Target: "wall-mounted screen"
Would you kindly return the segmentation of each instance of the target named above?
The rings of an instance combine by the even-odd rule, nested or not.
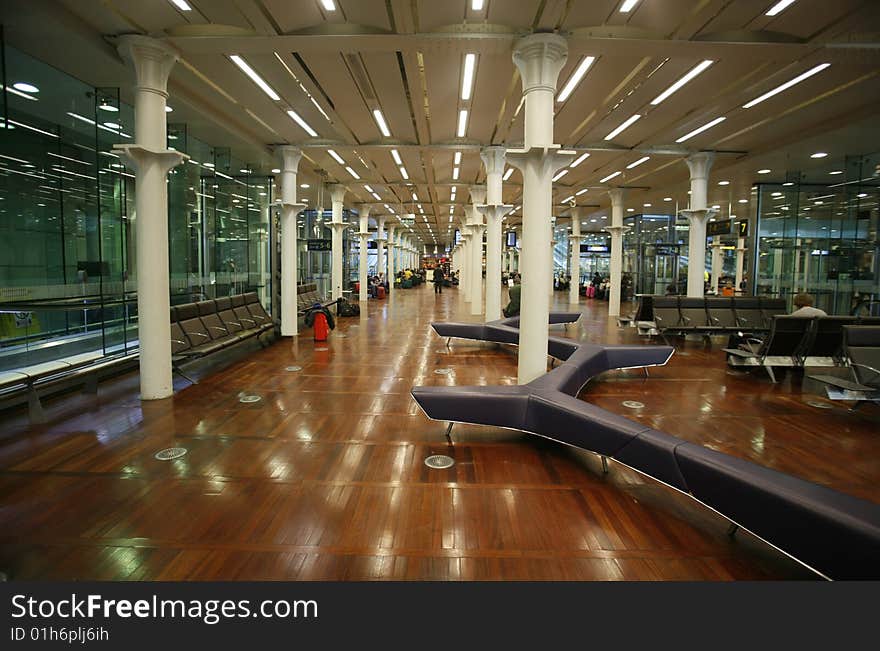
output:
[[[509,231],[506,235],[506,247],[516,247],[517,242],[516,231]]]

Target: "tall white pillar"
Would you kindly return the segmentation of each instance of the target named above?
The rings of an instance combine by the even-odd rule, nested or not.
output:
[[[385,234],[384,227],[386,218],[383,216],[378,218],[377,223],[377,231],[376,235],[377,247],[377,265],[376,272],[378,276],[386,273],[385,260],[385,252],[384,248],[385,244]]]
[[[389,225],[387,232],[387,245],[388,249],[387,254],[387,276],[389,284],[389,289],[394,289],[394,277],[396,273],[395,264],[395,252],[396,246],[395,235],[396,225]]]
[[[462,234],[461,244],[462,270],[460,285],[464,301],[469,304],[472,299],[472,254],[471,256],[473,234],[470,224],[466,221],[469,209],[466,205],[464,209],[465,216],[462,221],[460,229]]]
[[[569,295],[569,302],[574,305],[579,303],[580,256],[581,222],[583,208],[573,207],[571,211],[571,225],[572,229],[570,235],[571,248],[570,257],[570,269],[571,281]]]
[[[471,239],[471,269],[472,273],[471,280],[471,315],[480,315],[483,311],[483,235],[485,228],[482,215],[478,207],[485,204],[486,190],[483,186],[470,186],[469,191],[472,204],[468,208],[470,212],[472,238]]]
[[[605,228],[611,235],[610,279],[609,288],[609,300],[608,317],[616,317],[620,316],[620,305],[622,278],[622,266],[623,250],[622,243],[623,235],[628,229],[623,223],[625,190],[621,188],[611,188],[608,193],[611,200],[612,212],[611,226]]]
[[[347,189],[343,184],[330,185],[331,205],[331,221],[329,225],[331,229],[331,297],[334,301],[341,298],[344,284],[343,271],[343,259],[344,255],[343,246],[343,232],[347,225],[343,221],[343,211],[344,199]]]
[[[737,239],[736,258],[736,269],[735,288],[735,292],[739,292],[743,280],[744,266],[745,240],[741,237]]]
[[[504,205],[502,199],[502,178],[505,167],[505,147],[494,146],[482,149],[481,156],[486,172],[486,205],[477,206],[486,219],[486,297],[485,302],[486,322],[501,319],[502,231],[502,218],[512,209],[512,205]]]
[[[513,60],[520,73],[525,104],[525,137],[523,150],[508,152],[509,161],[523,172],[523,245],[520,334],[518,353],[518,382],[524,384],[544,374],[547,368],[549,299],[547,288],[551,283],[550,236],[549,227],[552,205],[552,178],[558,170],[572,162],[574,154],[561,154],[554,142],[554,100],[558,76],[567,58],[567,41],[558,34],[538,33],[522,37],[514,47]]]
[[[368,277],[368,253],[369,229],[369,214],[371,210],[371,204],[361,204],[359,207],[359,265],[359,302],[366,304],[369,298]]]
[[[170,280],[169,276],[167,174],[174,167],[187,159],[185,155],[167,148],[166,102],[168,77],[179,56],[167,45],[153,38],[137,35],[122,35],[119,40],[119,52],[134,68],[136,80],[135,97],[135,144],[115,146],[124,161],[136,170],[136,247],[140,389],[141,400],[161,399],[173,395],[170,322]]]
[[[722,248],[723,244],[720,236],[714,236],[711,245],[711,270],[710,291],[718,293],[718,285],[721,275],[723,260],[723,253]]]
[[[706,224],[709,218],[714,215],[716,211],[707,209],[707,199],[708,177],[711,166],[714,159],[714,152],[698,152],[689,156],[686,160],[690,173],[691,196],[690,209],[680,211],[689,221],[688,276],[687,296],[692,297],[704,297],[706,241]]]
[[[298,303],[297,296],[298,270],[297,215],[306,205],[297,201],[297,177],[298,167],[302,154],[301,150],[292,146],[282,146],[275,149],[281,160],[281,212],[280,216],[281,246],[280,258],[281,264],[281,292],[280,319],[282,336],[296,336],[298,332]]]

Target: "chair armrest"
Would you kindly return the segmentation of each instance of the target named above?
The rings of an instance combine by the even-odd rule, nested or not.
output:
[[[209,335],[207,333],[195,332],[188,332],[187,335],[197,335],[209,340],[211,339]]]
[[[739,316],[735,316],[736,321],[739,325],[743,325],[747,323],[747,320],[743,317]]]
[[[851,366],[854,367],[864,369],[874,374],[875,377],[880,378],[880,370],[877,369],[868,365],[857,363],[851,362]]]
[[[188,345],[188,342],[176,339],[171,339],[171,343],[174,343],[182,345]]]
[[[217,326],[211,326],[212,329],[218,330],[222,332],[227,332],[226,328],[224,328]]]

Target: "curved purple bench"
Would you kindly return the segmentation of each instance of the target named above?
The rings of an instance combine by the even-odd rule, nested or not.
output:
[[[577,394],[590,379],[607,370],[666,364],[674,349],[667,346],[619,346],[584,344],[558,338],[555,353],[551,337],[550,354],[565,361],[551,372],[523,386],[413,387],[411,394],[429,419],[460,423],[498,426],[534,434],[600,455],[603,461],[610,458],[686,494],[729,519],[735,527],[744,528],[826,579],[880,579],[880,506],[875,504],[735,457],[689,443],[578,399]],[[515,325],[497,324],[456,324],[483,328],[473,338],[516,344]],[[433,324],[439,335],[446,324]]]
[[[520,318],[517,316],[484,323],[435,322],[430,325],[439,336],[450,338],[460,338],[506,344],[518,344],[519,338],[519,322]],[[550,337],[549,354],[559,359],[565,359],[577,348],[577,344],[567,339]],[[554,325],[576,322],[582,315],[578,312],[550,312],[548,323]]]

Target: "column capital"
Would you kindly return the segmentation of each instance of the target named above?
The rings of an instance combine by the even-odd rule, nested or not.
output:
[[[689,169],[691,180],[698,179],[707,179],[710,170],[715,157],[715,151],[701,151],[692,154],[685,159],[685,161]]]
[[[513,61],[519,71],[522,81],[523,95],[536,90],[542,90],[549,91],[555,94],[558,77],[567,59],[568,47],[566,39],[558,34],[546,33],[537,33],[525,36],[515,43],[513,54]]]
[[[691,224],[698,223],[705,223],[710,218],[715,216],[718,212],[716,209],[687,209],[679,211],[679,214],[687,218]]]
[[[539,174],[548,174],[553,175],[561,169],[568,166],[577,156],[577,152],[562,150],[558,144],[542,146],[508,150],[506,155],[508,163],[524,172],[528,166],[539,166]]]
[[[299,163],[302,157],[302,149],[291,145],[276,146],[274,150],[281,162],[281,168],[282,172],[297,172]]]
[[[478,211],[485,216],[487,220],[491,220],[500,219],[509,213],[513,209],[513,205],[500,204],[498,205],[484,205],[475,206]]]
[[[333,184],[328,187],[331,197],[331,203],[343,203],[345,195],[348,190],[346,186],[342,184]]]
[[[505,164],[506,152],[506,148],[502,146],[491,146],[482,149],[480,154],[487,176],[494,174],[503,174]]]
[[[612,209],[616,206],[623,207],[623,203],[625,195],[625,188],[613,187],[607,191],[612,204]]]
[[[360,218],[368,218],[371,211],[374,206],[374,204],[367,203],[357,204],[358,213]]]
[[[136,144],[117,144],[112,147],[113,150],[119,152],[122,160],[129,166],[137,170],[143,169],[146,165],[157,163],[164,174],[191,157],[175,150],[156,150]]]
[[[604,226],[603,230],[610,233],[613,236],[622,234],[628,232],[631,228],[630,226],[626,226],[620,225],[622,226]]]
[[[158,93],[167,98],[167,80],[173,67],[179,58],[179,54],[167,42],[144,35],[127,34],[118,37],[117,50],[124,59],[133,65],[136,74],[137,86],[142,89]]]
[[[471,202],[474,206],[485,203],[486,194],[486,190],[485,186],[481,185],[472,185],[468,187],[468,190],[471,198]]]

